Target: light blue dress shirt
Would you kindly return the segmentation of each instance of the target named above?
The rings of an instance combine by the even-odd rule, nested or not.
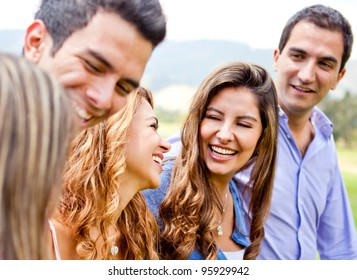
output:
[[[270,216],[265,226],[265,238],[262,243],[258,259],[315,259],[318,252],[321,259],[357,259],[357,238],[355,226],[348,196],[338,164],[337,152],[332,133],[332,124],[326,116],[317,107],[312,111],[311,119],[315,132],[315,136],[308,148],[303,159],[288,126],[288,116],[279,108],[279,135],[277,165]],[[169,139],[172,143],[171,155],[178,152],[180,147],[179,135],[175,135]],[[242,185],[249,177],[249,171],[235,175],[235,179]],[[249,199],[243,199],[243,206],[247,214]]]
[[[339,169],[336,148],[332,133],[332,124],[329,120],[318,108],[314,108],[310,118],[315,131],[315,135],[305,154],[303,159],[288,126],[288,117],[280,108],[279,113],[279,126],[278,157],[270,216],[265,226],[265,239],[262,244],[259,259],[315,259],[317,251],[322,259],[357,259],[357,242],[356,231],[350,204],[344,183]]]
[[[159,226],[162,227],[162,223],[158,216],[159,216],[159,207],[167,192],[169,187],[171,176],[171,172],[173,167],[174,161],[170,160],[164,164],[162,173],[161,174],[161,183],[158,189],[150,189],[142,191],[142,192],[146,199],[147,204],[150,209],[158,221]],[[239,230],[235,228],[232,234],[232,238],[234,242],[244,248],[249,246],[250,242],[246,232],[248,232],[245,218],[245,214],[243,210],[242,203],[238,189],[235,183],[232,179],[229,184],[230,191],[232,195],[233,199],[234,209],[235,214],[236,224]],[[195,249],[191,254],[188,259],[191,260],[202,260],[205,258]],[[225,260],[227,259],[223,252],[219,249],[217,260]]]

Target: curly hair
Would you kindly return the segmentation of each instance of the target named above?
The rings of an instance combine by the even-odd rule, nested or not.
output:
[[[199,130],[200,124],[205,114],[207,107],[214,96],[224,88],[235,87],[243,87],[251,90],[256,97],[262,124],[263,130],[253,155],[241,170],[248,168],[254,164],[250,180],[245,187],[251,198],[249,209],[251,214],[250,229],[250,236],[251,244],[247,248],[244,255],[244,259],[255,259],[258,254],[261,242],[264,237],[264,225],[269,213],[274,177],[277,146],[277,136],[278,108],[276,91],[272,80],[266,70],[257,65],[237,62],[224,65],[211,72],[201,84],[193,98],[188,114],[183,124],[181,135],[182,147],[176,159],[172,172],[169,190],[160,207],[160,216],[163,224],[163,228],[160,238],[160,253],[164,259],[186,259],[195,248],[207,259],[217,259],[218,249],[213,232],[217,226],[214,218],[217,211],[222,213],[223,207],[217,189],[213,186],[209,176],[209,171],[202,157]]]
[[[155,219],[146,205],[145,199],[141,193],[137,193],[124,209],[120,210],[120,198],[119,194],[122,187],[119,177],[126,172],[125,148],[128,142],[128,133],[131,121],[143,100],[147,100],[153,108],[152,95],[147,89],[139,88],[130,95],[127,105],[120,111],[106,121],[84,131],[73,142],[71,153],[66,165],[64,180],[64,193],[60,208],[60,222],[68,226],[72,229],[77,244],[76,251],[80,259],[97,259],[99,254],[96,244],[97,240],[90,236],[94,228],[104,241],[100,249],[100,255],[105,259],[114,259],[109,250],[114,242],[118,244],[121,259],[157,259],[156,241],[158,233],[158,229]],[[114,233],[108,230],[114,227]],[[119,232],[119,240],[115,239]]]

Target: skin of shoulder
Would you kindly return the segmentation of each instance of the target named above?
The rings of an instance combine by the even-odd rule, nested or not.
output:
[[[52,219],[52,221],[56,230],[57,237],[59,249],[61,255],[61,259],[66,260],[73,260],[78,259],[78,256],[76,252],[76,244],[72,229],[69,226],[65,225],[54,219]],[[50,239],[53,256],[54,260],[55,258],[55,252],[53,246],[52,239]]]

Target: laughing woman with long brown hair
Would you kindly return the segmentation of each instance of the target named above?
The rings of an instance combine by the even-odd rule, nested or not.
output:
[[[225,65],[211,72],[202,83],[195,94],[181,132],[182,147],[175,160],[169,160],[164,166],[161,186],[156,190],[146,190],[145,195],[149,206],[158,219],[161,229],[160,256],[165,259],[255,259],[258,254],[261,241],[264,237],[264,224],[268,216],[272,192],[277,146],[278,109],[276,91],[272,80],[267,71],[260,66],[239,62]],[[251,198],[250,209],[251,219],[247,224],[239,191],[232,177],[238,172],[252,167],[252,177],[245,189]]]
[[[58,243],[54,242],[54,251],[57,259],[127,259],[131,260],[152,259],[157,259],[157,225],[155,219],[146,205],[145,200],[140,191],[147,188],[157,188],[160,184],[161,162],[163,154],[170,150],[170,145],[158,135],[158,121],[153,110],[153,99],[150,91],[140,88],[129,95],[127,105],[120,111],[101,124],[83,131],[74,141],[69,159],[66,166],[64,181],[64,193],[58,215],[53,220]]]

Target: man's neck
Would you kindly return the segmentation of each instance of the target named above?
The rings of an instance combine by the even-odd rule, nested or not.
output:
[[[292,115],[288,115],[288,122],[289,128],[293,135],[295,141],[298,147],[302,157],[304,157],[309,145],[312,141],[314,137],[314,129],[312,124],[310,120],[310,114],[306,114],[304,115],[298,115],[300,116]]]

